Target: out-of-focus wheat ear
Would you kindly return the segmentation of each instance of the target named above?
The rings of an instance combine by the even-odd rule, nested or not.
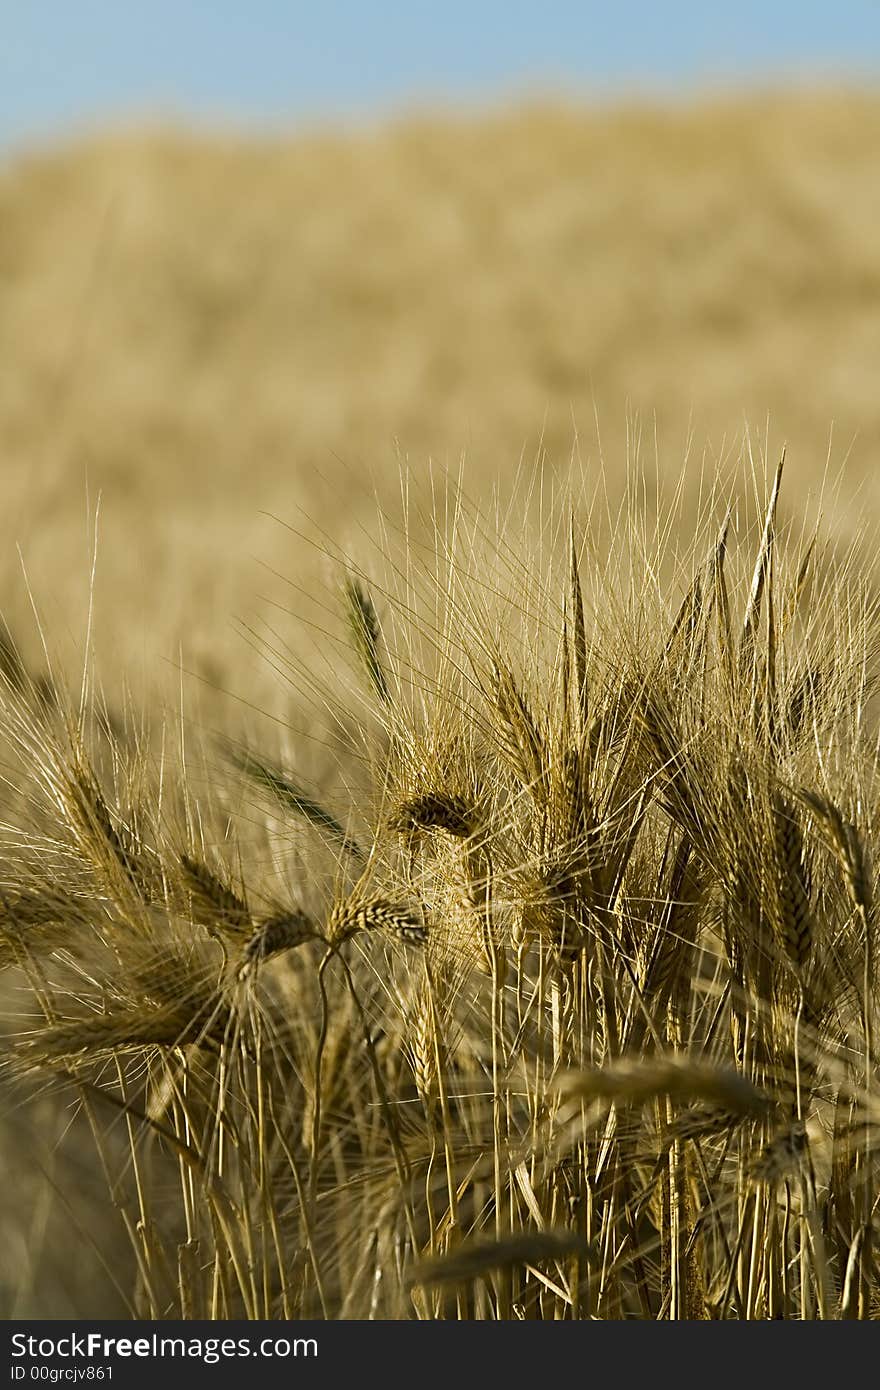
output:
[[[339,843],[342,849],[360,862],[365,862],[366,856],[358,844],[345,830],[335,817],[306,793],[286,775],[250,753],[229,748],[227,753],[240,771],[272,793],[279,803]]]
[[[680,1101],[702,1100],[735,1114],[757,1116],[766,1114],[770,1104],[769,1097],[743,1073],[726,1066],[670,1056],[663,1058],[615,1062],[603,1067],[563,1073],[555,1083],[562,1098],[572,1101],[591,1098],[627,1101],[633,1104],[642,1104],[661,1095]]]
[[[831,799],[824,797],[808,788],[801,788],[799,792],[800,799],[807,805],[814,817],[824,829],[834,849],[839,855],[843,855],[846,839],[845,822],[839,809]]]
[[[322,938],[320,931],[314,920],[300,909],[273,914],[259,923],[245,948],[241,975],[278,953],[299,947],[305,943]]]
[[[761,1150],[751,1168],[750,1177],[754,1183],[775,1187],[779,1182],[789,1179],[800,1171],[807,1157],[807,1133],[805,1124],[800,1120],[794,1120],[770,1139]]]
[[[0,675],[10,688],[20,695],[26,694],[31,682],[17,645],[5,620],[0,618]]]
[[[222,928],[241,931],[251,929],[251,915],[246,902],[224,883],[218,877],[206,864],[186,853],[181,853],[179,860],[190,896],[193,920],[208,928]]]
[[[218,1002],[210,1010],[183,995],[179,1000],[157,1005],[153,1000],[115,1008],[103,1013],[91,1013],[78,1019],[68,1019],[41,1029],[16,1049],[13,1060],[26,1064],[32,1062],[38,1064],[60,1059],[92,1065],[100,1056],[126,1052],[139,1052],[151,1048],[174,1049],[187,1044],[207,1042],[211,1038]]]
[[[794,806],[778,795],[774,807],[774,825],[778,870],[778,900],[779,914],[778,925],[785,953],[799,971],[807,965],[814,939],[815,924],[805,866],[803,837]]]
[[[739,657],[740,670],[744,672],[751,664],[754,657],[763,596],[766,585],[775,535],[775,520],[785,460],[784,450],[776,471],[772,491],[766,514],[759,554],[754,573],[741,634]]]
[[[59,705],[58,693],[50,673],[32,674],[27,667],[7,622],[4,618],[0,618],[0,684],[5,683],[6,687],[24,702],[32,713],[44,716],[57,709]]]
[[[44,715],[59,710],[61,702],[58,689],[51,674],[46,671],[36,676],[34,680],[34,692],[37,704]]]
[[[497,1270],[575,1255],[587,1258],[596,1253],[583,1237],[567,1229],[546,1229],[535,1232],[519,1232],[495,1241],[470,1239],[463,1242],[447,1255],[420,1261],[408,1271],[407,1282],[409,1287],[462,1283]]]
[[[834,802],[808,789],[801,789],[799,795],[823,827],[838,858],[849,895],[854,907],[863,914],[867,923],[873,919],[873,888],[864,841],[857,827],[846,821]]]
[[[371,596],[358,577],[347,575],[344,582],[344,594],[347,617],[354,647],[374,692],[382,703],[390,703],[390,691],[379,653],[381,637],[381,627]]]
[[[848,850],[848,885],[851,898],[855,906],[863,912],[866,921],[872,921],[874,908],[873,885],[866,844],[863,835],[853,823],[846,823],[846,831]]]
[[[863,1295],[862,1291],[864,1251],[869,1230],[865,1224],[859,1224],[856,1229],[849,1246],[840,1302],[840,1316],[842,1320],[859,1319]]]
[[[587,649],[584,610],[573,513],[570,522],[569,581],[569,603],[572,627],[572,652],[574,660],[575,693],[581,734],[587,730],[589,719],[589,701]]]
[[[667,1153],[672,1144],[678,1141],[697,1140],[742,1128],[756,1119],[755,1115],[731,1110],[719,1105],[701,1103],[695,1106],[687,1106],[681,1115],[669,1124],[663,1137],[661,1151]]]
[[[37,957],[76,937],[89,923],[87,907],[81,900],[55,888],[38,893],[20,889],[9,896],[0,889],[0,971]]]

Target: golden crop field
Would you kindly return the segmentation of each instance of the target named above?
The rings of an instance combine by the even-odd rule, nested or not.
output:
[[[811,93],[663,109],[524,109],[476,118],[412,119],[366,132],[248,143],[175,134],[123,135],[7,162],[0,183],[0,411],[7,608],[20,602],[18,542],[39,604],[51,610],[51,629],[81,639],[90,568],[90,521],[102,493],[94,640],[137,673],[168,660],[220,681],[242,652],[231,622],[256,618],[262,594],[280,597],[262,566],[296,577],[312,562],[273,516],[304,530],[303,511],[347,547],[372,520],[374,486],[386,501],[397,497],[399,455],[422,477],[429,459],[456,472],[463,457],[467,491],[479,498],[518,467],[566,472],[577,430],[585,466],[598,466],[597,427],[612,478],[638,432],[644,461],[675,481],[688,455],[688,475],[742,458],[744,427],[776,457],[785,440],[800,496],[822,476],[829,451],[835,469],[849,456],[844,507],[873,506],[880,416],[876,390],[880,285],[880,99]]]
[[[880,97],[810,89],[664,106],[529,107],[271,139],[135,131],[8,157],[0,170],[0,446],[4,535],[0,708],[3,779],[0,962],[7,970],[1,1157],[8,1171],[0,1284],[6,1316],[609,1318],[876,1317],[878,930],[874,857],[880,826],[875,701],[880,630],[872,570],[880,425]]]

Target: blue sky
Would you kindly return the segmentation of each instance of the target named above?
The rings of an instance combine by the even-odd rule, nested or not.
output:
[[[515,92],[557,90],[587,97],[622,91],[664,91],[783,78],[880,76],[880,1],[742,0],[721,6],[709,0],[546,0],[529,4],[508,0],[447,0],[433,4],[387,0],[285,3],[280,0],[151,0],[144,4],[114,0],[0,0],[0,144],[8,146],[124,119],[170,117],[251,127],[375,115],[420,104],[481,103]]]

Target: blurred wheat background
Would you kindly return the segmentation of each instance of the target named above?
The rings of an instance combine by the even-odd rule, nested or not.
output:
[[[286,760],[305,719],[292,667],[280,674],[265,649],[300,652],[302,622],[336,631],[345,620],[327,608],[337,583],[334,555],[365,555],[400,523],[402,485],[438,497],[448,475],[488,514],[516,492],[538,531],[543,495],[572,477],[602,495],[611,519],[638,471],[647,514],[681,490],[678,518],[695,523],[718,472],[752,517],[784,443],[788,458],[782,515],[814,515],[824,495],[826,533],[873,565],[868,535],[880,501],[880,98],[868,82],[815,82],[701,96],[522,99],[324,124],[285,134],[197,133],[183,122],[137,121],[5,146],[0,165],[0,608],[9,628],[1,648],[3,676],[15,686],[18,655],[31,680],[78,684],[88,663],[91,697],[121,739],[145,724],[144,746],[158,746],[176,717],[205,738],[254,731]],[[137,1272],[93,1148],[86,1111],[34,1082],[5,1096],[0,1132],[3,1174],[0,1310],[6,1316],[125,1315]],[[7,1032],[26,1008],[15,985],[4,992]],[[303,746],[298,764],[320,783],[322,748]],[[502,538],[515,549],[529,519],[515,511]],[[4,752],[5,801],[21,794]],[[408,522],[430,534],[430,516]]]
[[[15,543],[52,629],[81,639],[91,567],[91,523],[101,494],[95,633],[98,652],[153,686],[163,662],[224,685],[243,659],[233,620],[254,621],[264,597],[291,601],[263,566],[302,582],[318,562],[276,519],[313,535],[330,521],[335,541],[349,546],[374,517],[373,492],[394,507],[401,458],[422,478],[429,463],[459,473],[475,498],[515,471],[566,473],[577,441],[582,467],[596,472],[604,455],[612,495],[628,454],[669,479],[742,466],[748,429],[755,454],[787,444],[801,499],[848,463],[839,501],[845,530],[874,502],[880,416],[875,377],[880,343],[880,100],[837,90],[662,106],[521,108],[483,116],[396,121],[365,132],[248,141],[165,133],[114,136],[5,162],[0,182],[0,446],[3,456],[6,605],[20,641],[33,644]],[[278,689],[253,662],[242,695],[277,704]]]

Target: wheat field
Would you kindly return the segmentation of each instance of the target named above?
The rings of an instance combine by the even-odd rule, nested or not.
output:
[[[138,132],[9,159],[0,177],[0,428],[7,537],[0,691],[3,785],[0,958],[6,970],[2,1156],[18,1187],[4,1201],[3,1303],[6,1315],[220,1318],[795,1319],[877,1317],[877,605],[873,572],[880,280],[880,101],[829,91],[587,111],[538,107],[262,142]]]
[[[478,118],[410,119],[370,131],[253,143],[170,133],[113,135],[67,149],[8,158],[0,176],[0,424],[6,528],[3,610],[18,619],[21,643],[34,642],[16,544],[56,642],[81,643],[91,567],[91,529],[98,492],[102,497],[93,640],[111,678],[123,652],[131,680],[152,680],[155,666],[180,660],[207,684],[223,684],[243,655],[233,621],[255,622],[264,597],[290,606],[289,593],[267,571],[308,582],[319,567],[275,517],[313,538],[330,517],[334,541],[352,550],[374,522],[373,496],[396,505],[400,457],[422,477],[428,463],[459,473],[478,499],[517,468],[566,473],[576,438],[584,464],[595,469],[604,454],[614,499],[626,457],[640,450],[644,467],[677,480],[686,456],[689,487],[703,466],[740,470],[745,428],[774,460],[786,440],[799,502],[824,474],[847,465],[843,521],[876,504],[874,459],[880,435],[875,386],[880,282],[880,101],[869,95],[811,92],[670,108],[518,109]],[[278,690],[252,672],[244,694],[272,705]]]

